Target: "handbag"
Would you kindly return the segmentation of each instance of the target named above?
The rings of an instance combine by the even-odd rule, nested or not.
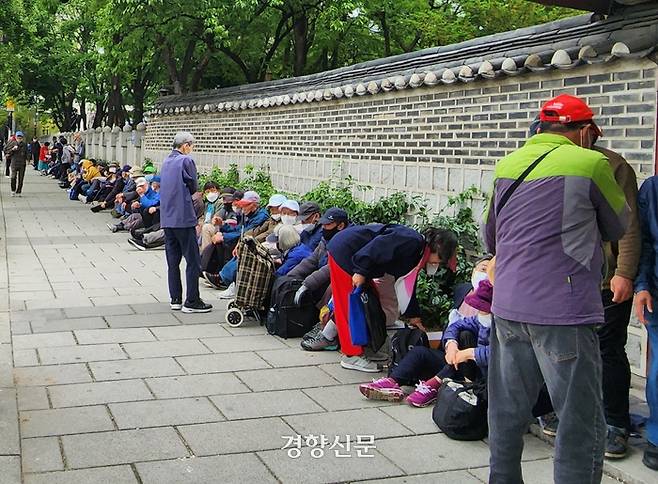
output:
[[[369,346],[374,352],[378,352],[384,344],[387,338],[386,323],[386,315],[382,308],[376,289],[369,284],[361,293],[361,301],[365,308],[366,324],[369,336]]]
[[[473,440],[480,440],[486,437],[488,433],[487,412],[488,406],[487,399],[486,378],[472,383],[462,383],[446,378],[439,389],[435,406],[432,413],[432,417],[437,426],[451,439],[464,441]]]
[[[367,323],[366,310],[361,297],[364,288],[360,286],[353,289],[348,298],[348,322],[350,333],[350,338],[353,345],[364,346],[368,344],[369,338]]]

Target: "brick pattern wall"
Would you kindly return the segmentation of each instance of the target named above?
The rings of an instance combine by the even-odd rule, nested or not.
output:
[[[605,133],[599,144],[621,152],[635,168],[640,178],[653,174],[656,113],[655,63],[643,59],[502,78],[465,84],[459,83],[330,101],[307,103],[263,109],[156,117],[150,121],[145,140],[145,155],[159,162],[167,155],[175,132],[179,130],[191,130],[198,140],[195,157],[201,170],[207,170],[213,165],[225,166],[229,163],[268,165],[277,187],[302,194],[323,178],[351,175],[357,182],[374,187],[363,195],[367,199],[375,199],[395,190],[405,190],[425,196],[434,208],[442,207],[450,195],[472,186],[490,191],[494,162],[524,143],[527,128],[543,101],[561,93],[570,93],[586,98]]]
[[[492,172],[496,161],[523,144],[527,136],[527,128],[543,101],[561,93],[569,93],[583,97],[594,110],[605,135],[598,143],[621,153],[634,167],[640,181],[654,173],[656,114],[656,65],[644,58],[567,70],[557,70],[465,84],[460,83],[353,98],[251,110],[170,116],[158,116],[151,120],[146,131],[144,155],[160,162],[170,151],[170,144],[176,131],[189,130],[198,138],[195,157],[201,171],[230,164],[268,166],[276,185],[286,191],[305,193],[320,180],[351,175],[357,182],[374,188],[361,194],[369,201],[394,191],[403,190],[424,196],[435,209],[443,208],[449,196],[473,185],[488,193],[492,184]],[[646,332],[635,323],[629,330],[628,352],[635,372],[644,376],[646,356]],[[474,213],[482,213],[484,199],[474,201]]]

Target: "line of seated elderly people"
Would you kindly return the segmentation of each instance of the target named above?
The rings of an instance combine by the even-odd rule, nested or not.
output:
[[[276,265],[276,276],[302,281],[294,297],[294,305],[310,300],[319,310],[319,321],[302,337],[301,348],[308,351],[343,350],[341,365],[345,368],[371,373],[382,372],[384,362],[391,358],[386,350],[378,353],[351,344],[346,319],[346,295],[359,281],[352,279],[358,276],[370,277],[377,288],[388,323],[396,323],[401,314],[408,317],[412,326],[422,327],[415,295],[415,280],[419,270],[424,269],[432,276],[440,264],[454,268],[456,237],[449,231],[434,228],[423,235],[405,226],[375,224],[353,227],[345,210],[334,206],[323,213],[315,202],[298,203],[281,194],[272,195],[263,208],[259,194],[253,191],[242,192],[229,187],[221,189],[215,182],[210,181],[192,197],[198,218],[197,232],[202,263],[202,276],[208,286],[220,290],[219,298],[232,299],[236,291],[236,276],[239,263],[236,247],[242,236],[250,236],[267,248]],[[424,345],[416,345],[390,370],[388,376],[357,386],[360,393],[368,399],[403,401],[415,407],[426,407],[436,400],[439,388],[445,378],[477,380],[486,379],[489,350],[490,314],[493,286],[487,271],[491,259],[486,257],[476,263],[470,284],[456,288],[456,303],[443,336],[442,350],[432,349]],[[102,168],[93,160],[82,160],[79,173],[71,170],[67,181],[70,197],[90,204],[93,212],[109,210],[119,222],[107,225],[112,232],[129,231],[131,244],[143,251],[164,245],[164,233],[159,226],[159,176],[145,173],[139,168],[114,164]],[[550,411],[550,401],[543,391],[536,407],[536,416]],[[413,289],[407,296],[406,306],[395,282],[408,282],[410,275]]]

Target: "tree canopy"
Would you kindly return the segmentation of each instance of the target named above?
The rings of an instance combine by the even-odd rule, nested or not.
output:
[[[143,120],[145,110],[163,88],[175,94],[313,73],[377,58],[461,41],[476,37],[541,23],[574,14],[570,10],[549,7],[522,0],[4,0],[0,10],[0,97],[10,96],[24,105],[48,111],[61,130],[72,130],[82,122],[87,126],[137,124]]]

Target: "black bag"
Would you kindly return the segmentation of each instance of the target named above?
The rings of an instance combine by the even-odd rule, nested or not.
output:
[[[392,360],[389,369],[389,377],[394,368],[396,368],[407,353],[415,346],[419,345],[429,347],[429,341],[425,332],[417,328],[406,327],[397,331],[391,338],[392,356]]]
[[[360,296],[365,308],[366,321],[369,337],[369,342],[368,346],[375,352],[379,351],[385,343],[387,337],[386,324],[386,315],[381,306],[376,290],[372,286],[367,286],[363,291]]]
[[[450,438],[456,440],[481,440],[488,435],[486,379],[482,379],[474,383],[460,383],[446,378],[439,389],[435,406],[433,410],[432,417],[437,426]]]
[[[267,314],[266,326],[268,333],[285,338],[290,338],[301,337],[311,329],[319,320],[319,312],[312,301],[302,300],[301,306],[296,306],[293,301],[295,294],[302,284],[303,280],[297,280],[284,276],[276,279],[273,287],[271,301],[271,307]]]

